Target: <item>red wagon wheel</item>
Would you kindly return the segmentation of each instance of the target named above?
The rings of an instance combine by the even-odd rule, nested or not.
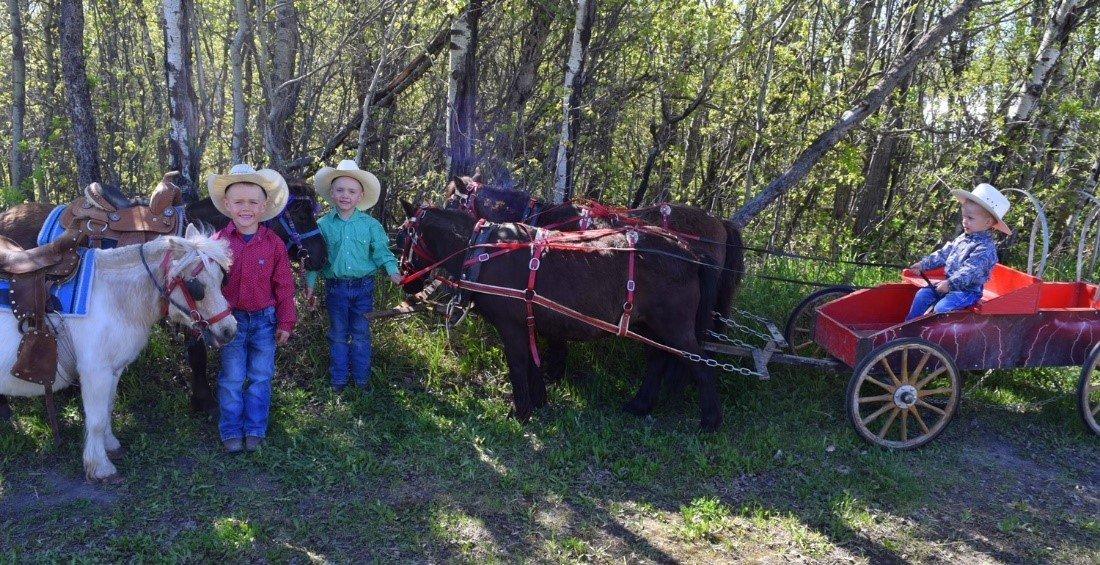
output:
[[[793,354],[811,357],[825,357],[825,351],[814,341],[814,331],[818,307],[855,291],[853,287],[842,285],[823,288],[809,295],[799,303],[788,318],[784,331],[784,337],[789,345]]]
[[[1078,405],[1081,417],[1087,428],[1095,434],[1100,435],[1100,371],[1097,370],[1100,365],[1100,342],[1092,349],[1083,366],[1078,388]]]
[[[928,443],[943,431],[957,409],[961,395],[961,384],[957,368],[948,353],[937,345],[918,338],[906,338],[890,342],[874,350],[859,363],[848,385],[846,395],[846,407],[849,420],[859,435],[868,442],[891,449],[913,449]]]

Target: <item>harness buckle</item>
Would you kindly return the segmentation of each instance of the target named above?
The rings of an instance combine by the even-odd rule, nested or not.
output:
[[[541,265],[541,263],[538,257],[532,257],[529,262],[529,270],[534,271],[538,271]]]
[[[639,235],[637,231],[630,229],[625,234],[626,239],[628,243],[632,246],[636,246],[639,239]]]
[[[626,286],[627,290],[631,292],[634,292],[636,288],[636,284],[635,280],[632,279],[627,281]]]
[[[623,311],[628,314],[632,312],[633,308],[633,303],[629,301],[623,303]]]
[[[479,254],[477,258],[478,262],[484,262],[490,259],[490,257],[489,253],[483,252]]]

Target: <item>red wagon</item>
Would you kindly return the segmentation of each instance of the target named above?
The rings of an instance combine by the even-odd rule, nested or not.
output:
[[[956,411],[961,397],[960,371],[1028,367],[1083,366],[1077,393],[1082,420],[1095,433],[1100,434],[1100,378],[1096,370],[1100,356],[1100,290],[1096,284],[1081,282],[1047,282],[1003,265],[996,265],[978,306],[956,312],[924,315],[908,322],[904,320],[916,292],[929,283],[912,272],[904,271],[902,281],[856,291],[842,287],[826,289],[808,297],[795,312],[787,326],[787,339],[795,352],[814,344],[844,366],[855,368],[846,393],[846,411],[854,428],[864,440],[889,448],[911,449],[926,444],[941,433]],[[935,283],[944,278],[942,269],[925,273]]]

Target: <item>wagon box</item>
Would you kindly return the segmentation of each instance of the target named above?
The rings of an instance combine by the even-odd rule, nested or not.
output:
[[[949,352],[960,370],[1019,367],[1080,365],[1100,335],[1100,316],[1097,312],[1097,285],[1085,283],[1046,283],[1037,278],[1002,265],[997,265],[985,290],[983,299],[977,306],[957,312],[919,317],[909,322],[903,321],[915,293],[927,283],[910,272],[903,273],[904,282],[887,284],[853,293],[819,308],[814,338],[832,355],[853,368],[871,350],[895,339],[915,337],[937,344]],[[933,282],[944,279],[942,270],[927,272]]]

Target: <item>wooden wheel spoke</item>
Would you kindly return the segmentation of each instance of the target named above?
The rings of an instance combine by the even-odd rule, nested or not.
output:
[[[931,358],[932,352],[928,350],[923,357],[918,363],[918,364],[910,374],[910,382],[915,382],[920,375],[927,363],[927,361]]]
[[[879,417],[892,407],[894,407],[893,403],[885,403],[883,406],[862,420],[863,425],[865,426]]]
[[[927,434],[929,433],[929,429],[921,416],[915,406],[910,406],[908,410],[912,412],[914,416],[924,433]],[[929,406],[928,404],[924,406]]]
[[[948,367],[947,366],[943,366],[933,372],[914,386],[918,390],[923,388],[926,385],[932,380],[947,371]]]
[[[901,410],[895,406],[890,415],[882,427],[877,435],[878,439],[884,439],[890,428],[893,423],[897,417]]]
[[[902,349],[901,374],[902,372],[900,379],[902,383],[909,383],[908,358],[909,347],[907,347]]]
[[[886,372],[890,379],[893,383],[895,387],[902,384],[889,364],[885,355],[878,361],[884,367]]]
[[[897,388],[885,384],[872,377],[866,376],[866,381],[870,382],[889,392],[893,393]]]
[[[952,394],[955,389],[948,387],[946,388],[940,388],[936,389],[922,390],[918,391],[918,397],[924,398],[923,397],[941,394]]]
[[[906,410],[901,412],[901,438],[902,442],[908,441],[908,410]]]
[[[881,402],[892,401],[894,395],[890,394],[875,396],[867,397],[859,397],[859,403]]]
[[[935,412],[942,416],[946,416],[946,411],[926,402],[922,399],[918,399],[917,404]],[[915,406],[910,408],[915,411]]]

